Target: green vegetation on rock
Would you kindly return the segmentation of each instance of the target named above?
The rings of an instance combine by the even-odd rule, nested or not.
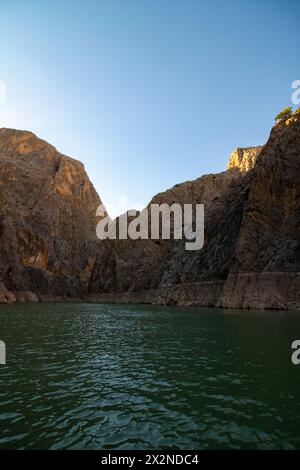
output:
[[[278,122],[283,122],[285,121],[292,116],[293,113],[292,108],[290,105],[289,107],[285,107],[275,118],[275,121]]]

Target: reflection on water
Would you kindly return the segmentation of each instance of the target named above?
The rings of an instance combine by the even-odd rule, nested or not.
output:
[[[6,343],[7,365],[0,365],[0,448],[71,449],[141,449],[300,448],[300,368],[291,364],[291,344],[294,339],[300,339],[300,314],[225,311],[214,309],[171,308],[144,306],[79,304],[49,304],[0,306],[0,338]]]

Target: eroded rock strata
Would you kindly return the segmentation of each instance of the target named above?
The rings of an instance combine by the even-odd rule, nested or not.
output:
[[[80,298],[85,294],[90,274],[96,254],[98,241],[95,234],[96,218],[96,209],[100,202],[99,198],[87,176],[82,163],[59,153],[56,149],[30,132],[1,128],[0,133],[0,195],[1,199],[0,216],[0,302],[23,301],[33,301],[66,298]]]

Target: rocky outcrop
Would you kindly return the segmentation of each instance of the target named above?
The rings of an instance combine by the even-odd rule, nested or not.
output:
[[[0,301],[6,300],[31,301],[76,297],[82,296],[85,291],[97,250],[96,225],[96,209],[101,201],[88,178],[82,163],[59,153],[56,149],[30,132],[2,128],[0,132],[0,195],[1,199],[0,218]]]
[[[233,169],[235,168],[241,172],[244,173],[252,169],[255,165],[256,161],[262,150],[264,146],[256,146],[258,147],[237,148],[231,155],[227,166],[227,170]]]
[[[0,281],[0,303],[2,303],[7,304],[16,302],[16,298],[14,294],[7,289],[4,284]]]
[[[266,271],[264,272],[230,273],[221,291],[220,299],[217,303],[218,306],[234,308],[257,309],[291,309],[300,310],[300,272],[272,272]]]
[[[205,244],[201,251],[186,251],[183,241],[147,240],[140,241],[108,240],[102,244],[90,279],[89,290],[91,300],[126,301],[141,301],[173,305],[204,305],[239,308],[261,308],[300,309],[300,210],[300,122],[297,119],[275,126],[265,147],[238,149],[231,155],[227,171],[216,175],[206,175],[196,180],[178,185],[164,193],[158,195],[150,202],[167,203],[205,203]]]
[[[239,237],[231,269],[220,300],[221,305],[228,306],[249,308],[253,307],[258,308],[266,306],[273,308],[300,308],[300,120],[275,126],[268,142],[262,151],[252,173],[247,205],[244,211]]]

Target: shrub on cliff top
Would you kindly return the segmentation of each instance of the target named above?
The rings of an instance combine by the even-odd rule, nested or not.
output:
[[[289,107],[285,107],[275,118],[276,123],[277,122],[280,122],[285,121],[292,116],[292,108],[290,105]]]

